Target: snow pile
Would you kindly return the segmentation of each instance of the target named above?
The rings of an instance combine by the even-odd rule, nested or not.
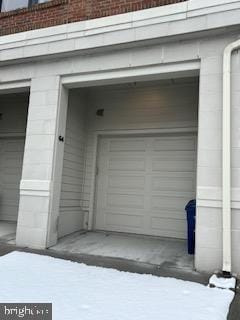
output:
[[[236,279],[234,277],[230,278],[217,277],[216,275],[212,275],[210,279],[209,280],[209,284],[214,286],[218,288],[227,289],[235,289],[236,285]]]
[[[162,320],[226,320],[230,304],[234,295],[230,290],[212,289],[202,285],[195,283],[178,280],[171,278],[162,278],[149,275],[143,275],[121,272],[111,269],[92,267],[59,259],[27,253],[14,252],[0,258],[0,302],[53,302],[53,320]]]

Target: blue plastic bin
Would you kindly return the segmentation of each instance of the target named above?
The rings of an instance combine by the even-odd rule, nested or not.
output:
[[[189,201],[185,208],[187,214],[188,234],[188,254],[194,254],[195,252],[195,231],[196,207],[196,200],[192,200],[190,201]]]

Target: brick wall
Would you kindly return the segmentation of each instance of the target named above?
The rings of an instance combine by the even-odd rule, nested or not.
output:
[[[187,1],[188,0],[52,0],[52,1],[37,5],[36,5],[29,9],[26,8],[13,11],[0,13],[0,35],[4,35],[14,33],[57,25],[95,18],[119,14],[143,9],[165,5]]]

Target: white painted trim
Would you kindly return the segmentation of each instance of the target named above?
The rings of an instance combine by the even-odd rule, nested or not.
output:
[[[207,199],[201,200],[203,199],[198,199],[197,206],[198,207],[215,208],[219,208],[219,210],[222,210],[222,200],[215,200]],[[231,208],[236,210],[240,210],[240,201],[232,201],[231,204]]]
[[[201,187],[199,186],[197,190],[197,198],[200,200],[214,200],[221,201],[222,199],[222,189],[219,187]]]
[[[30,190],[39,191],[50,191],[51,189],[51,181],[49,180],[21,180],[20,185],[20,189],[26,191],[32,191]]]
[[[106,136],[117,135],[151,135],[156,134],[175,133],[191,133],[198,132],[198,128],[196,127],[187,128],[164,128],[154,129],[150,128],[142,129],[131,129],[107,130],[109,129],[103,130],[99,130],[94,133],[98,135],[96,136],[102,136],[102,135]]]
[[[48,197],[50,196],[50,192],[48,191],[40,191],[30,190],[24,191],[26,190],[20,190],[20,196],[28,196],[43,197]]]
[[[222,188],[220,187],[198,187],[197,190],[197,206],[209,207],[213,207],[222,209]],[[231,193],[232,194],[231,201],[231,208],[236,209],[240,209],[240,188],[232,188]]]
[[[198,187],[198,198],[201,199],[209,199],[218,200],[222,201],[222,188],[220,187]],[[231,197],[232,201],[239,201],[240,203],[240,188],[232,188],[231,192],[232,196]]]
[[[50,195],[51,187],[51,181],[47,180],[21,180],[20,183],[20,195],[27,196],[47,197],[51,196]]]
[[[71,52],[77,52],[83,50],[90,50],[94,48],[99,48],[145,40],[162,38],[218,29],[230,26],[239,25],[240,0],[190,0],[185,2],[117,15],[83,21],[19,33],[0,37],[0,61],[2,62],[64,53]],[[221,18],[217,17],[221,13]],[[147,33],[142,31],[146,29]]]
[[[117,69],[115,70],[90,73],[71,75],[62,77],[62,84],[69,88],[73,88],[86,87],[100,85],[117,84],[126,82],[131,81],[135,81],[139,80],[144,81],[156,80],[174,78],[178,78],[190,76],[195,76],[199,74],[200,66],[200,60],[195,60],[197,61],[182,62],[167,64],[162,64],[147,66],[143,66],[135,68]]]
[[[88,230],[93,230],[93,225],[95,212],[96,192],[96,184],[97,180],[96,173],[96,169],[98,158],[98,144],[100,136],[117,136],[121,135],[126,136],[132,135],[131,136],[139,135],[150,136],[154,134],[175,133],[197,133],[198,129],[195,127],[191,128],[183,128],[161,129],[139,129],[125,130],[127,129],[119,130],[100,130],[94,132],[94,141],[93,160],[94,158],[93,165],[92,178],[91,184],[92,188],[90,194],[90,200],[88,220]]]
[[[196,10],[205,8],[206,9],[210,7],[217,7],[223,5],[235,3],[239,2],[239,0],[210,0],[212,1],[206,0],[191,0],[189,1],[188,2],[188,10]]]
[[[1,82],[1,79],[0,81],[0,94],[15,92],[23,92],[28,91],[31,85],[31,81],[29,80],[25,80],[10,82]]]

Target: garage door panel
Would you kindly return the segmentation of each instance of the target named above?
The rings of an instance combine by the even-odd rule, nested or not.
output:
[[[17,208],[18,207],[18,203],[19,199],[17,198],[13,199],[9,198],[10,199],[4,199],[2,202],[0,207],[2,208],[6,208],[6,210],[4,210],[3,214],[7,215],[6,214],[6,212],[11,212]]]
[[[171,209],[169,210],[173,209],[178,210],[180,207],[184,211],[185,206],[187,202],[191,199],[191,195],[190,197],[178,197],[170,196],[164,195],[166,196],[161,196],[157,195],[159,196],[152,196],[151,207],[153,209],[167,209],[165,210]]]
[[[2,170],[2,175],[7,176],[21,176],[22,164],[24,163],[21,161],[17,162],[16,164],[11,162],[6,159],[4,159],[5,165],[3,165],[1,166]]]
[[[175,231],[164,229],[159,229],[155,228],[157,229],[152,229],[152,234],[150,235],[158,237],[158,236],[170,238],[184,239],[182,240],[186,239],[186,231]]]
[[[14,204],[9,202],[7,203],[5,203],[1,206],[0,207],[1,209],[4,208],[1,215],[1,220],[17,221],[16,218],[16,213],[14,212],[18,211],[18,207],[19,207],[18,203]]]
[[[128,228],[135,229],[135,230],[140,229],[143,227],[143,223],[144,219],[143,216],[135,215],[129,215],[118,213],[120,214],[105,213],[105,222],[106,226],[109,226],[116,227],[116,226]]]
[[[168,209],[162,210],[154,209],[154,207],[151,211],[149,216],[152,218],[154,217],[164,219],[171,219],[186,220],[186,214],[184,210],[178,209],[180,210]]]
[[[194,189],[194,186],[195,182],[193,178],[183,177],[163,177],[159,176],[157,177],[153,177],[152,180],[152,191],[178,191],[190,191]]]
[[[108,194],[107,197],[107,201],[106,206],[125,208],[144,208],[144,201],[143,196],[139,195],[132,194]]]
[[[135,189],[143,190],[145,186],[145,178],[144,176],[122,175],[110,175],[108,179],[108,186],[109,188],[120,189],[130,189],[137,190]]]
[[[163,171],[159,172],[154,172],[154,177],[171,178],[190,178],[194,180],[195,180],[195,172],[181,172],[173,171],[175,172],[166,171]]]
[[[153,217],[151,220],[153,229],[162,229],[174,231],[179,232],[184,232],[186,229],[186,222],[182,219],[171,219],[167,218]]]
[[[186,199],[191,198],[195,196],[194,192],[186,191],[182,191],[180,190],[176,191],[172,191],[162,190],[164,191],[160,191],[154,192],[156,191],[151,191],[151,194],[149,194],[150,198],[155,197],[170,198],[168,199],[175,198],[176,198],[176,201],[180,200],[180,198],[182,198]]]
[[[17,209],[18,211],[18,205],[16,206],[9,206],[5,207],[5,209],[1,215],[1,220],[14,221],[16,221],[16,215],[12,213],[15,212]],[[2,210],[1,207],[0,205],[0,210]]]
[[[151,152],[151,156],[154,157],[161,159],[171,159],[188,160],[193,160],[195,159],[195,155],[193,152],[193,150],[185,151],[187,150],[176,150],[172,151],[168,150],[161,150],[157,151],[153,151]]]
[[[16,189],[16,185],[11,185],[9,186],[8,184],[8,186],[3,189],[5,190],[2,190],[1,195],[1,196],[3,200],[2,202],[11,200],[12,201],[17,200],[17,199],[19,196],[19,192],[17,188]],[[16,202],[17,204],[17,201]]]
[[[117,141],[114,139],[109,141],[109,151],[112,152],[118,152],[141,151],[145,151],[146,145],[146,141],[143,139],[133,139],[129,138],[131,139],[118,139]]]
[[[12,164],[17,165],[18,165],[19,162],[22,162],[22,155],[18,153],[20,152],[9,152],[5,155],[5,159],[9,161],[11,161]]]
[[[195,197],[196,139],[193,135],[178,136],[171,135],[169,136],[154,136],[142,137],[138,139],[129,137],[121,138],[117,137],[113,138],[102,138],[99,145],[98,174],[95,225],[96,229],[111,231],[128,232],[158,236],[164,236],[182,238],[186,238],[186,216],[184,208],[187,202],[191,199]]]
[[[21,139],[17,139],[13,141],[8,140],[10,141],[5,140],[4,147],[5,152],[7,152],[7,156],[10,156],[11,154],[15,154],[15,156],[19,156],[19,151],[21,155],[24,145],[24,141],[20,140]]]
[[[160,233],[161,235],[185,239],[186,237],[186,223],[184,220],[170,219],[163,219],[154,217],[151,221],[151,226],[154,231],[155,235]]]
[[[172,150],[176,151],[183,150],[185,151],[190,150],[195,150],[196,148],[196,141],[191,138],[171,137],[167,137],[169,138],[158,138],[154,139],[153,148],[154,151],[167,151]]]
[[[154,172],[164,171],[179,172],[185,171],[186,172],[191,172],[194,170],[195,164],[192,160],[167,159],[163,160],[160,158],[154,158],[152,162],[152,167]]]
[[[12,172],[12,170],[18,171],[16,170],[22,167],[22,157],[18,156],[20,157],[9,158],[11,157],[5,157],[4,162],[5,163],[4,166],[6,170],[7,173]]]
[[[1,176],[2,181],[8,182],[7,183],[7,188],[12,188],[16,189],[16,181],[20,181],[21,177],[21,174],[20,174],[16,171],[13,172],[10,173],[12,174],[8,174],[6,173],[2,175]],[[16,176],[14,173],[16,172]],[[6,187],[6,184],[5,185]]]
[[[114,171],[132,171],[130,172],[137,171],[144,171],[146,166],[146,162],[145,162],[144,158],[121,158],[110,158],[109,161],[108,165],[108,169]]]
[[[5,139],[0,139],[1,152],[0,155],[0,219],[15,221],[17,220],[19,200],[19,186],[21,178],[23,160],[24,146],[24,138],[7,138]]]

